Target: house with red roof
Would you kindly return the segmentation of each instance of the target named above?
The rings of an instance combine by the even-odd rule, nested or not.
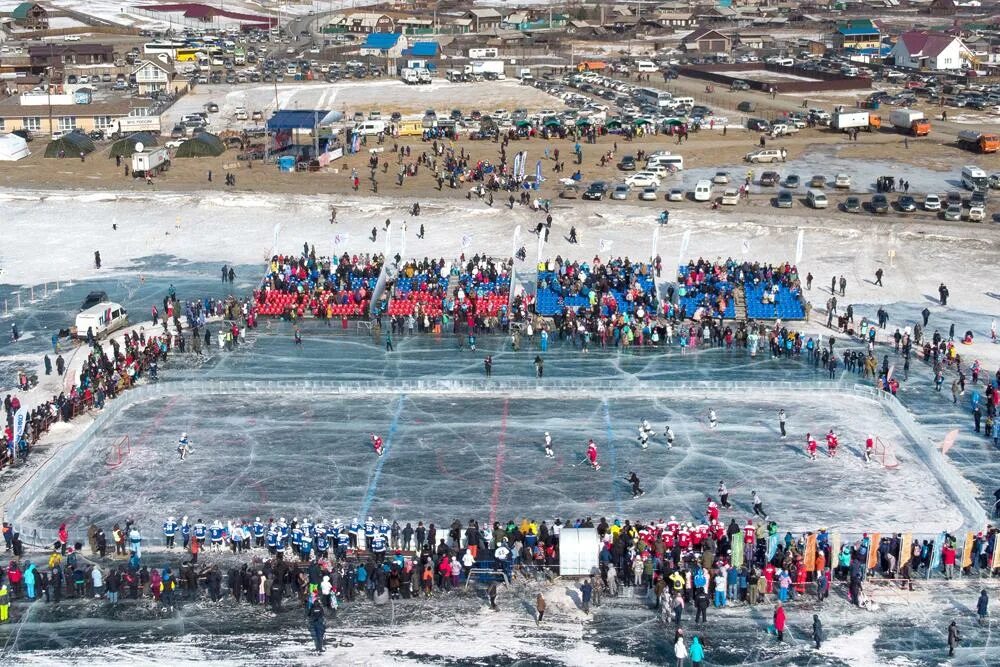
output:
[[[970,51],[958,37],[944,33],[921,31],[911,31],[900,34],[889,55],[895,59],[896,66],[915,69],[946,70],[960,70],[968,68],[972,59]]]

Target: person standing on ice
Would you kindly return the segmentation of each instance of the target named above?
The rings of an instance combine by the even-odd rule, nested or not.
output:
[[[818,444],[814,438],[812,437],[810,433],[807,433],[806,438],[807,443],[806,446],[808,453],[809,458],[812,460],[817,460],[817,454]]]
[[[647,430],[648,424],[644,419],[640,424],[638,430],[638,440],[640,445],[642,449],[647,449],[649,437],[651,430]]]
[[[598,453],[596,444],[591,438],[588,444],[587,455],[587,459],[594,470],[600,470],[600,466],[597,461],[598,457]]]
[[[874,446],[874,441],[873,437],[870,433],[866,439],[865,446],[865,457],[866,463],[870,463],[872,461],[872,457]]]
[[[177,524],[173,516],[167,518],[163,525],[163,532],[165,539],[165,544],[168,549],[174,549],[174,544],[175,536],[177,528]]]
[[[632,490],[632,495],[633,499],[637,498],[644,495],[644,491],[640,487],[640,481],[635,472],[633,470],[625,479],[631,484]]]
[[[708,415],[709,421],[709,425],[711,429],[715,429],[718,422],[716,413],[714,409],[710,409]]]
[[[548,458],[554,458],[554,453],[552,447],[552,439],[549,432],[545,432],[544,437],[544,446],[547,459]]]
[[[826,441],[828,448],[828,454],[831,458],[835,457],[837,447],[839,443],[838,438],[834,432],[835,431],[831,428],[826,435]]]
[[[762,501],[756,490],[752,490],[752,501],[754,514],[763,518],[767,521],[767,515],[763,508]]]
[[[782,439],[786,438],[786,414],[784,409],[779,409],[778,415],[779,425],[781,436]]]
[[[720,480],[718,492],[720,499],[720,503],[722,507],[727,509],[731,507],[729,500],[729,491],[724,481],[725,480]]]
[[[184,461],[191,450],[189,441],[186,432],[183,432],[178,442],[177,450],[180,456],[180,460]]]
[[[671,428],[669,424],[665,428],[664,435],[667,442],[667,446],[668,450],[671,449],[674,443],[675,437],[674,433]]]
[[[376,435],[375,433],[371,433],[371,437],[372,443],[374,450],[380,458],[383,454],[383,441],[381,437]]]

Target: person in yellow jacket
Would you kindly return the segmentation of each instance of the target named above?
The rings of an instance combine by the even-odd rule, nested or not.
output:
[[[9,613],[10,601],[9,592],[6,583],[0,584],[0,623],[6,623],[9,619]]]
[[[48,561],[48,566],[50,570],[54,568],[58,565],[61,565],[62,557],[58,551],[53,551]]]

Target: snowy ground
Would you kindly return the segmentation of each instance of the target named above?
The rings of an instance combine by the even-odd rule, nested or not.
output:
[[[818,79],[782,72],[778,72],[763,69],[759,70],[748,70],[720,71],[716,73],[728,76],[748,80],[769,82],[770,81],[818,81]]]
[[[356,110],[367,114],[371,110],[380,110],[386,119],[393,110],[405,114],[422,114],[427,109],[434,109],[444,118],[456,105],[467,113],[477,108],[487,115],[497,108],[525,108],[532,112],[544,108],[563,110],[564,106],[561,101],[534,87],[523,86],[512,80],[483,83],[456,83],[440,80],[428,85],[410,86],[395,78],[381,80],[344,82],[332,84],[320,82],[310,83],[252,84],[235,86],[225,85],[199,85],[193,94],[185,95],[162,116],[161,122],[167,130],[184,115],[201,111],[209,101],[220,105],[220,114],[210,116],[211,128],[216,131],[230,127],[249,127],[253,123],[240,123],[233,120],[235,108],[241,106],[248,110],[261,110],[267,119],[276,108],[286,110],[335,110],[345,112],[348,121]]]

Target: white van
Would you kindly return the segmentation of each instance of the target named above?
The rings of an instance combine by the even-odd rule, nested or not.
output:
[[[807,203],[813,208],[819,209],[828,207],[828,199],[825,193],[817,189],[810,189],[807,193]]]
[[[653,167],[663,167],[671,171],[679,171],[684,169],[684,165],[683,156],[677,155],[654,155],[649,158],[646,165],[647,169]]]
[[[76,330],[75,334],[77,338],[86,339],[88,331],[95,337],[100,337],[128,325],[127,311],[119,304],[112,302],[103,302],[80,312],[76,318],[75,326]]]
[[[357,134],[364,136],[368,136],[377,135],[386,131],[386,122],[381,120],[369,120],[357,124],[354,129]]]
[[[689,106],[693,106],[695,102],[693,97],[685,97],[674,97],[672,101],[675,106],[683,106],[681,105]]]
[[[641,73],[654,72],[658,71],[656,64],[651,61],[645,60],[640,60],[635,63],[636,70]]]
[[[707,179],[697,181],[693,193],[695,201],[709,201],[712,196],[712,182]]]

